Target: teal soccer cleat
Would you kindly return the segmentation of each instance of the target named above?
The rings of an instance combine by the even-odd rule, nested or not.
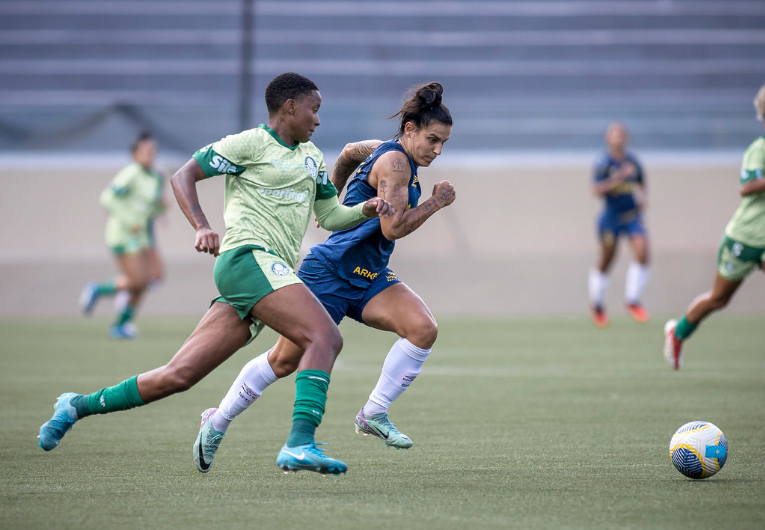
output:
[[[194,462],[198,470],[203,473],[207,473],[211,468],[214,457],[225,434],[214,430],[209,419],[216,413],[217,408],[212,408],[204,411],[201,415],[202,419],[198,436],[193,446],[193,454]]]
[[[57,447],[63,437],[72,427],[78,418],[75,408],[70,403],[71,399],[79,394],[69,392],[60,395],[54,406],[54,413],[51,419],[42,425],[38,436],[39,442],[39,446],[46,451],[50,451]]]
[[[110,329],[109,335],[111,339],[120,340],[130,340],[135,339],[136,335],[136,331],[134,326],[130,323],[125,323],[120,325],[116,324],[112,325]]]
[[[80,295],[79,303],[82,313],[86,316],[91,316],[99,297],[98,290],[98,282],[92,281],[87,283]]]
[[[328,474],[339,475],[346,472],[348,467],[344,462],[330,457],[324,454],[323,449],[316,446],[321,444],[311,443],[294,447],[283,446],[277,457],[277,466],[283,470],[285,474],[291,471],[296,472],[300,470],[314,471],[324,475]]]
[[[412,447],[413,443],[409,437],[399,431],[398,429],[390,420],[387,413],[370,417],[365,416],[362,408],[357,415],[355,421],[355,432],[363,434],[364,436],[371,435],[378,437],[388,446],[398,449],[407,449]]]

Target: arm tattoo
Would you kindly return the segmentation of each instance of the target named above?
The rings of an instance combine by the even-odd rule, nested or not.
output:
[[[392,163],[392,171],[396,173],[404,173],[406,168],[405,167],[404,162],[400,158],[396,158]]]
[[[349,178],[358,167],[382,142],[378,140],[368,140],[351,144],[342,151],[336,162],[333,170],[332,181],[338,191],[341,192],[346,185]]]
[[[351,152],[351,158],[359,163],[363,162],[367,157],[371,155],[381,142],[376,140],[369,141],[364,141],[355,143],[353,148]]]

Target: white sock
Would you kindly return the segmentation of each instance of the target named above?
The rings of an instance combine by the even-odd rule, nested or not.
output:
[[[647,283],[649,275],[649,265],[642,265],[636,262],[631,262],[628,268],[625,287],[625,301],[629,304],[635,304],[640,302],[643,291]]]
[[[268,386],[278,379],[275,375],[268,361],[269,350],[246,364],[220,404],[218,410],[210,419],[213,429],[219,432],[226,432],[234,418],[240,414],[259,398]]]
[[[364,415],[371,416],[386,413],[389,407],[411,384],[420,372],[423,364],[432,349],[423,349],[416,346],[404,338],[400,338],[393,346],[386,357],[380,377],[367,402],[363,409]]]
[[[592,307],[603,307],[604,303],[605,295],[609,285],[609,278],[607,274],[601,272],[595,268],[591,268],[589,274],[588,287],[590,303]]]
[[[123,311],[127,305],[130,297],[129,290],[119,290],[115,296],[114,302],[115,304],[115,309],[119,312]]]

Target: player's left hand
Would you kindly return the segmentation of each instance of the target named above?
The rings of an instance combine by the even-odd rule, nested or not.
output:
[[[395,208],[387,201],[379,197],[375,197],[367,201],[364,205],[362,212],[368,217],[389,217],[395,213]]]

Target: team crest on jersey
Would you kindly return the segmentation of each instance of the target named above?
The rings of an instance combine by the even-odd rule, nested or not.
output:
[[[305,166],[309,174],[312,178],[317,179],[318,175],[318,166],[316,162],[312,157],[309,156],[305,158]]]
[[[284,264],[280,262],[274,262],[271,267],[272,273],[278,276],[286,276],[290,271],[289,267]]]

